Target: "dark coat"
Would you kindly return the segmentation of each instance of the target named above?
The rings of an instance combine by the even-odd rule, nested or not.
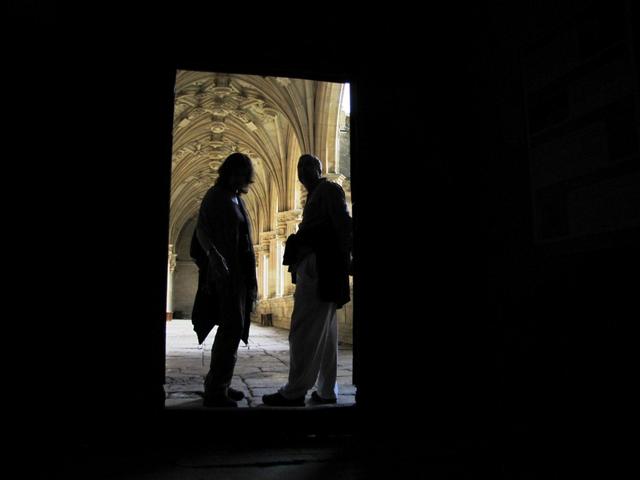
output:
[[[206,194],[202,201],[196,228],[191,244],[191,255],[199,269],[198,287],[192,314],[192,323],[201,345],[214,326],[227,322],[241,329],[241,339],[247,344],[250,324],[250,315],[257,293],[257,283],[255,267],[255,258],[250,233],[250,222],[243,203],[240,198],[240,214],[244,217],[247,227],[247,237],[246,241],[241,238],[241,220],[238,210],[232,200],[234,194],[215,184]],[[202,236],[212,243],[226,262],[230,275],[224,279],[213,280],[210,274],[211,261],[198,238],[199,229]],[[246,250],[242,251],[241,245],[248,246]]]
[[[321,300],[334,302],[340,308],[350,301],[349,270],[349,253],[338,248],[334,233],[329,229],[324,230],[318,229],[311,235],[309,231],[305,231],[308,235],[291,234],[287,239],[283,259],[283,265],[290,265],[289,270],[292,274],[292,283],[296,284],[295,264],[300,261],[297,251],[304,245],[309,246],[316,255],[316,265],[318,277],[318,296]]]
[[[299,262],[310,249],[316,254],[316,264],[318,276],[318,296],[321,300],[334,302],[340,308],[350,301],[349,270],[350,254],[351,220],[346,212],[345,195],[341,187],[333,182],[323,180],[318,188],[324,189],[323,196],[323,201],[328,201],[338,205],[344,205],[344,209],[335,209],[336,214],[340,214],[342,222],[338,222],[327,215],[309,224],[301,224],[299,231],[287,238],[283,260],[283,265],[289,265],[292,273],[292,283],[296,284],[295,264]],[[338,231],[336,227],[337,222],[342,225],[342,231]],[[332,209],[321,209],[327,211]]]

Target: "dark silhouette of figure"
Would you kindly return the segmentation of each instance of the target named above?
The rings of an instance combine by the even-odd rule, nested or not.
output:
[[[250,158],[240,152],[228,156],[219,169],[219,178],[203,197],[191,246],[191,254],[199,269],[198,287],[192,314],[192,321],[200,345],[215,325],[219,325],[212,349],[210,369],[205,380],[204,406],[217,407],[236,407],[238,401],[245,397],[243,393],[230,387],[237,356],[240,340],[247,344],[250,324],[250,316],[257,294],[257,283],[255,269],[255,259],[250,232],[250,221],[240,195],[247,193],[253,177],[253,167]]]
[[[352,220],[349,214],[343,189],[337,184],[322,177],[322,166],[319,159],[306,153],[300,157],[298,164],[298,177],[308,193],[302,219],[297,232],[287,239],[283,261],[289,268],[296,286],[289,338],[290,362],[288,381],[277,393],[263,396],[263,404],[270,406],[304,406],[307,391],[317,383],[317,388],[312,395],[314,403],[336,403],[337,387],[336,383],[338,342],[336,309],[340,308],[350,300],[349,280],[350,256],[352,245]]]

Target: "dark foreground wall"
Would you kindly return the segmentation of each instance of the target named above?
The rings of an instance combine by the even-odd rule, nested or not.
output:
[[[423,441],[468,447],[511,459],[526,455],[534,464],[567,454],[612,445],[626,419],[638,314],[638,63],[631,1],[613,5],[519,12],[495,2],[490,8],[464,12],[435,8],[427,19],[399,11],[330,40],[318,32],[341,31],[337,19],[313,17],[311,32],[266,28],[264,19],[243,22],[241,31],[220,21],[213,30],[152,21],[152,14],[73,22],[63,14],[21,18],[14,33],[11,94],[13,122],[9,176],[23,189],[19,207],[8,220],[29,267],[19,286],[25,313],[13,338],[28,340],[29,354],[20,351],[26,431],[72,442],[142,435],[193,435],[203,427],[232,426],[240,431],[276,427],[302,431],[371,429],[381,438],[399,440],[416,431]],[[163,414],[165,263],[168,221],[173,85],[176,67],[352,82],[352,171],[357,271],[354,283],[354,348],[358,407],[353,415],[343,412],[332,419],[214,414],[179,418]]]

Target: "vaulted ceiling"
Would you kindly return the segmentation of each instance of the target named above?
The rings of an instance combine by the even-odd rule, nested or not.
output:
[[[252,222],[254,242],[258,241],[259,233],[275,230],[278,213],[299,208],[301,195],[296,169],[297,160],[301,153],[314,153],[324,162],[324,172],[330,174],[338,172],[336,145],[339,107],[343,84],[297,79],[187,71],[177,71],[175,92],[170,228],[170,243],[175,245],[182,229],[197,213],[202,197],[217,177],[217,171],[223,160],[233,152],[243,152],[253,160],[256,174],[250,190],[245,199]]]

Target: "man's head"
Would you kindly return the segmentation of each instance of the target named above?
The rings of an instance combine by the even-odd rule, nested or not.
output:
[[[241,153],[233,153],[227,157],[219,169],[219,175],[218,182],[234,192],[240,194],[247,194],[250,185],[253,181],[253,176],[254,172],[252,163],[249,157]]]
[[[297,167],[298,173],[298,178],[303,185],[308,189],[316,184],[321,177],[322,171],[322,162],[316,157],[309,154],[303,154],[299,159]]]

